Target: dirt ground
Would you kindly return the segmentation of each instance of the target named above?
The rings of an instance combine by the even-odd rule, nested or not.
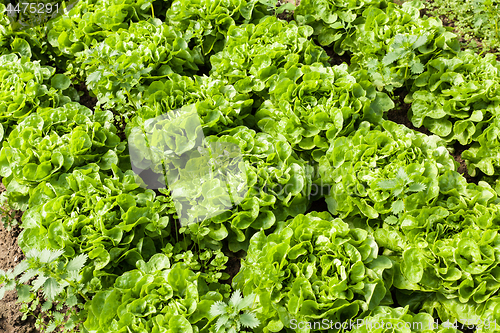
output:
[[[20,309],[20,304],[16,303],[17,296],[15,291],[10,291],[5,294],[4,298],[0,300],[0,333],[36,333],[40,332],[35,327],[35,317],[29,317],[23,321]],[[3,223],[0,223],[0,270],[6,271],[15,267],[24,257],[22,252],[17,243],[17,238],[21,231],[20,226],[15,226],[8,230],[4,227]],[[15,217],[19,224],[20,222],[22,213],[18,212]],[[3,184],[0,184],[0,193],[6,190]]]
[[[20,304],[16,303],[17,296],[15,291],[8,291],[0,302],[0,333],[36,333],[40,332],[34,327],[35,320],[32,316],[23,321],[22,318],[22,314],[20,311]],[[0,269],[5,270],[14,268],[24,257],[22,252],[17,243],[17,237],[21,230],[17,226],[8,231],[0,224]]]

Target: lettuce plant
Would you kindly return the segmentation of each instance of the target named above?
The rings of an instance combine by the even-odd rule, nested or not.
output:
[[[18,243],[27,257],[13,270],[0,273],[0,291],[17,289],[26,316],[41,306],[43,314],[38,320],[45,332],[55,331],[168,333],[173,332],[311,332],[317,327],[295,327],[295,323],[329,320],[335,322],[381,321],[394,324],[392,328],[356,327],[351,332],[457,332],[457,326],[434,329],[435,318],[448,323],[470,319],[479,324],[478,332],[496,331],[486,321],[500,321],[500,235],[500,191],[498,153],[499,65],[492,55],[483,57],[461,49],[456,36],[436,18],[420,18],[421,1],[413,0],[400,6],[385,0],[299,0],[291,22],[273,16],[292,5],[273,0],[81,0],[71,11],[36,29],[13,34],[0,12],[0,168],[7,207],[24,210]],[[412,103],[408,116],[416,127],[424,126],[436,135],[426,136],[386,120],[385,113],[394,107],[393,95],[408,92],[405,103]],[[472,175],[487,175],[476,185],[459,174],[446,146],[457,142],[468,147],[463,154]],[[166,188],[145,189],[146,176],[134,174],[137,163],[161,172]],[[94,112],[81,105],[72,83],[84,83],[99,104]],[[189,118],[172,121],[186,105],[197,111]],[[332,66],[331,51],[350,64]],[[432,328],[406,329],[406,322],[419,322]],[[187,225],[181,223],[186,210],[194,216]],[[239,273],[232,258],[244,256]],[[313,195],[313,185],[329,191]],[[155,133],[140,142],[142,132]],[[327,208],[312,200],[325,199]],[[187,152],[185,160],[172,158]]]
[[[26,252],[44,247],[56,251],[64,250],[64,257],[71,258],[80,255],[87,255],[89,259],[82,271],[83,277],[82,283],[88,293],[94,293],[101,289],[111,286],[119,273],[135,267],[137,260],[147,260],[170,241],[172,220],[169,216],[173,211],[173,206],[166,196],[160,195],[156,197],[153,191],[139,188],[131,171],[124,174],[116,167],[113,168],[114,175],[110,177],[99,173],[97,164],[90,164],[85,167],[75,168],[71,174],[62,174],[59,179],[41,183],[34,191],[31,198],[30,207],[23,216],[23,231],[19,238],[19,245]]]
[[[26,117],[10,134],[0,153],[0,172],[6,181],[8,195],[16,196],[23,204],[24,210],[27,206],[26,197],[29,191],[41,182],[45,181],[84,163],[97,162],[102,170],[110,170],[113,163],[119,164],[118,154],[124,151],[125,147],[116,134],[116,128],[111,124],[112,116],[111,112],[99,111],[93,112],[78,103],[69,103],[59,108],[39,108],[37,112]]]
[[[11,131],[13,126],[21,121],[40,107],[51,107],[56,108],[72,101],[70,97],[64,95],[63,90],[76,99],[70,80],[64,74],[55,74],[55,68],[40,65],[39,61],[32,62],[27,56],[20,57],[15,54],[11,53],[0,56],[0,75],[2,78],[0,85],[0,120],[6,137]],[[17,39],[14,44],[27,43],[25,40]]]
[[[203,63],[201,55],[189,49],[188,40],[180,32],[156,19],[131,24],[128,30],[121,30],[107,36],[105,40],[79,55],[75,62],[81,63],[87,86],[98,98],[100,104],[104,104],[106,108],[114,108],[119,110],[129,103],[134,107],[134,96],[142,91],[141,81],[149,79],[164,77],[173,72],[172,68],[176,68],[176,72],[180,74],[194,74],[198,69],[198,65]]]
[[[232,84],[228,84],[225,80],[196,76],[191,77],[172,74],[165,79],[153,81],[145,90],[135,117],[131,120],[126,129],[127,136],[133,126],[137,126],[144,120],[156,117],[187,105],[194,104],[202,125],[204,135],[216,134],[233,127],[247,125],[254,123],[254,118],[251,112],[254,101],[248,93],[239,93]]]
[[[380,121],[383,113],[395,106],[392,100],[384,93],[377,92],[372,84],[368,81],[356,82],[355,78],[349,74],[345,65],[332,67],[325,67],[320,64],[292,66],[287,69],[281,70],[270,80],[269,98],[261,104],[255,116],[258,125],[263,131],[275,135],[283,135],[292,145],[295,150],[300,151],[312,152],[314,158],[318,160],[328,148],[331,142],[338,136],[347,135],[361,120]]]
[[[108,35],[113,33],[120,29],[127,29],[131,23],[146,20],[153,16],[154,12],[151,6],[152,0],[115,0],[111,1],[103,0],[81,0],[69,11],[68,15],[64,15],[50,21],[47,26],[47,40],[52,47],[51,52],[59,59],[65,60],[65,69],[75,68],[75,64],[67,60],[74,61],[75,57],[81,52],[86,50],[97,43],[102,42]]]
[[[352,71],[360,71],[354,76],[368,77],[379,90],[385,89],[390,92],[399,87],[409,87],[414,80],[425,70],[425,66],[428,61],[439,56],[447,59],[453,57],[459,50],[459,45],[456,36],[447,30],[439,20],[433,18],[425,19],[419,19],[419,11],[421,3],[417,1],[407,2],[401,7],[393,3],[388,3],[386,8],[380,8],[374,5],[367,8],[363,13],[364,23],[359,25],[357,30],[343,41],[340,47],[352,52],[351,67]],[[386,29],[388,22],[392,22],[390,28]]]
[[[234,26],[243,24],[258,20],[266,15],[268,10],[267,6],[257,0],[238,0],[234,1],[224,0],[211,1],[207,0],[178,0],[173,2],[170,8],[166,13],[166,22],[177,30],[184,31],[187,37],[191,42],[193,49],[208,57],[221,51],[224,47],[229,29]]]
[[[341,218],[360,215],[373,219],[392,216],[405,210],[419,209],[432,203],[439,194],[439,184],[436,177],[448,170],[454,170],[455,165],[444,144],[437,136],[426,136],[389,121],[384,121],[381,127],[370,128],[369,123],[362,123],[359,128],[348,137],[340,137],[335,140],[327,152],[320,160],[320,173],[324,182],[332,185],[331,190],[327,198],[329,209],[333,214],[339,214]],[[390,217],[390,223],[395,224],[394,217]]]
[[[227,42],[222,50],[210,58],[212,68],[210,72],[210,76],[217,79],[224,79],[234,86],[238,92],[247,93],[253,92],[264,96],[272,78],[277,72],[279,68],[287,69],[300,63],[308,65],[318,62],[325,64],[328,58],[324,50],[313,43],[309,38],[313,32],[310,26],[298,26],[294,23],[286,24],[273,16],[268,16],[256,24],[250,24],[239,26],[231,26],[228,32]]]
[[[408,176],[404,168],[400,168],[396,173],[396,177],[388,180],[379,181],[378,186],[383,190],[390,190],[392,194],[397,200],[392,202],[391,207],[391,211],[394,215],[389,216],[383,221],[389,224],[394,224],[398,222],[398,218],[394,216],[395,215],[398,215],[406,210],[405,203],[403,199],[405,195],[410,192],[420,192],[426,189],[426,185],[422,183],[416,181]]]
[[[252,237],[247,257],[242,261],[242,268],[233,280],[233,287],[242,289],[244,295],[256,294],[257,309],[256,316],[263,323],[254,332],[276,332],[281,331],[292,332],[291,325],[293,320],[300,322],[327,319],[340,322],[355,318],[365,312],[373,309],[380,304],[391,304],[392,300],[388,291],[391,286],[389,280],[382,278],[391,271],[392,263],[387,257],[378,255],[378,246],[373,237],[365,231],[357,228],[350,229],[347,223],[326,213],[313,212],[306,215],[299,215],[286,223],[282,223],[276,231],[268,236],[262,230]],[[310,332],[307,328],[298,332]]]
[[[294,19],[301,25],[310,25],[314,30],[314,35],[321,46],[329,46],[334,44],[334,50],[339,50],[338,45],[340,45],[344,39],[355,31],[357,27],[363,20],[362,13],[368,6],[373,5],[387,6],[387,2],[378,0],[365,0],[353,2],[344,1],[320,0],[301,0],[299,5],[294,12]],[[342,50],[339,54],[344,54]]]
[[[500,171],[500,165],[496,157],[499,151],[500,147],[499,135],[500,131],[500,120],[498,117],[494,117],[489,123],[482,133],[478,136],[476,142],[473,143],[470,148],[462,153],[462,157],[466,160],[468,170],[470,175],[475,176],[479,174],[477,170],[488,176],[497,176]]]
[[[469,51],[462,51],[452,60],[444,57],[437,58],[427,63],[425,72],[419,75],[413,84],[412,93],[407,97],[407,101],[412,103],[409,116],[414,126],[419,127],[423,125],[433,133],[438,135],[449,142],[459,141],[463,145],[467,145],[478,140],[479,136],[485,131],[496,115],[499,104],[499,98],[495,97],[500,88],[500,80],[499,67],[493,55],[488,55],[484,57],[479,57]]]
[[[244,126],[240,126],[222,132],[217,135],[206,136],[205,141],[211,145],[230,143],[241,150],[243,166],[239,168],[244,174],[244,183],[249,190],[242,194],[242,199],[235,208],[231,208],[231,203],[226,203],[228,209],[223,213],[196,223],[191,224],[182,229],[196,239],[202,247],[208,246],[215,249],[221,247],[221,241],[228,238],[229,249],[235,252],[248,246],[248,241],[255,231],[262,228],[267,229],[274,227],[277,221],[283,221],[289,216],[295,216],[306,211],[309,204],[309,193],[311,189],[311,182],[310,165],[294,153],[287,141],[282,136],[274,137],[264,132],[256,132]],[[219,201],[219,197],[207,197],[199,189],[200,177],[192,177],[187,179],[184,188],[183,195],[193,209],[191,216],[196,216],[212,209],[214,200]],[[166,166],[169,173],[175,175],[177,171],[176,162],[165,158],[166,152],[172,149],[167,147],[168,143],[162,136],[156,136],[149,143],[150,147],[156,147],[159,152],[149,159],[158,162],[158,167]],[[199,155],[198,151],[193,149],[189,154],[193,158],[186,165],[201,167],[207,163]],[[185,134],[180,132],[170,142],[182,142],[185,138]],[[161,124],[167,128],[171,128],[168,120]],[[239,187],[239,183],[234,183],[231,188]],[[190,142],[185,144],[193,146],[194,142]],[[145,121],[142,126],[147,126]]]
[[[113,288],[99,291],[90,302],[87,302],[85,308],[88,312],[88,317],[84,324],[85,329],[94,332],[127,332],[131,329],[138,332],[167,332],[166,328],[172,332],[179,331],[191,333],[197,332],[207,326],[213,317],[209,314],[212,304],[222,299],[221,295],[217,292],[204,289],[203,284],[199,284],[199,273],[195,273],[180,263],[171,265],[167,257],[161,254],[156,254],[146,263],[142,263],[143,268],[126,272],[117,278]]]

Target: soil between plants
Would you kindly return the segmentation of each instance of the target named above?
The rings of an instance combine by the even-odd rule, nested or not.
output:
[[[22,314],[20,311],[21,304],[17,303],[17,295],[15,291],[8,291],[0,302],[0,333],[40,333],[35,327],[35,318],[30,316],[26,320],[22,320]],[[3,223],[0,223],[0,269],[6,271],[15,267],[20,261],[24,259],[24,255],[18,245],[17,240],[21,230],[17,225],[8,230],[4,227]],[[19,224],[21,220],[22,213],[18,212],[15,217]],[[0,184],[0,193],[6,190],[2,183]]]

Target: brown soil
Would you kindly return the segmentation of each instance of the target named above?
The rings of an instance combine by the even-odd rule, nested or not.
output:
[[[454,150],[454,154],[450,154],[454,157],[455,161],[459,163],[459,167],[457,171],[461,174],[466,178],[467,182],[472,183],[478,184],[479,179],[478,179],[477,175],[476,177],[472,177],[468,172],[465,160],[461,157],[461,154],[466,150],[470,148],[470,146],[462,146],[457,140],[453,146]]]
[[[285,12],[278,14],[277,17],[278,18],[282,20],[284,20],[288,22],[292,21],[294,19],[293,15],[293,11],[285,11]],[[276,8],[277,8],[287,3],[291,3],[295,5],[296,7],[300,4],[300,0],[278,0],[278,2]]]
[[[20,310],[21,305],[17,302],[17,296],[15,291],[10,291],[5,294],[4,298],[0,300],[0,333],[36,333],[40,332],[35,327],[35,318],[30,316],[26,320],[22,320],[22,314]],[[24,255],[18,245],[17,238],[21,231],[18,225],[14,225],[10,230],[5,229],[2,222],[0,225],[0,269],[6,271],[15,267],[20,261],[24,259]],[[22,212],[17,212],[15,217],[18,223],[20,223]],[[0,184],[0,192],[6,191],[4,185]]]
[[[227,268],[223,271],[228,274],[230,275],[229,279],[221,281],[220,282],[222,283],[231,285],[232,281],[232,280],[236,274],[240,271],[241,265],[241,258],[237,257],[229,257],[227,264]]]
[[[456,27],[455,22],[458,20],[452,20],[442,14],[439,18],[442,22],[444,27],[449,27],[453,28],[453,33],[456,34],[461,45],[466,45],[470,42],[474,42],[477,46],[478,50],[483,50],[483,44],[481,39],[473,37],[469,40],[463,38],[464,34],[461,30]],[[435,16],[431,14],[431,10],[427,9],[428,8],[424,8],[420,10],[421,17],[428,16],[428,17]],[[491,49],[486,51],[486,53],[498,53],[500,50]],[[432,3],[432,0],[426,0],[425,3],[430,4]],[[500,60],[500,53],[496,57],[499,62]]]
[[[394,92],[394,96],[393,100],[395,104],[395,108],[391,110],[387,113],[387,118],[390,120],[399,124],[402,124],[409,128],[424,134],[429,135],[433,135],[428,129],[423,126],[417,128],[413,125],[408,117],[408,112],[411,106],[411,104],[404,103],[404,99],[408,93],[408,92],[402,89],[396,89]]]
[[[94,110],[97,103],[98,99],[95,97],[90,96],[90,94],[85,84],[86,83],[81,83],[77,88],[77,90],[83,92],[83,94],[80,98],[80,104],[83,105],[92,110]]]
[[[333,50],[333,46],[329,46],[331,47],[324,47],[324,49],[329,57],[330,57],[329,62],[332,66],[339,65],[340,65],[345,62],[349,66],[351,62],[351,55],[347,52],[346,52],[342,55],[340,55],[336,54]]]

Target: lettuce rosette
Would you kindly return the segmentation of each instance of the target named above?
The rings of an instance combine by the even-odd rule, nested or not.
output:
[[[151,188],[168,188],[176,205],[177,214],[184,231],[206,246],[219,248],[223,239],[228,238],[230,249],[235,252],[248,246],[248,240],[256,230],[271,228],[278,222],[306,211],[309,204],[309,194],[311,190],[311,167],[296,155],[284,137],[255,131],[244,126],[227,129],[216,135],[204,136],[204,119],[196,113],[199,103],[148,120],[136,119],[137,126],[129,131],[129,145],[133,168],[138,176],[138,182]],[[149,180],[140,175],[153,174]],[[209,126],[207,135],[211,132]]]
[[[0,76],[2,79],[0,83],[0,124],[6,137],[9,134],[15,125],[37,110],[37,108],[51,107],[56,108],[79,98],[71,84],[70,79],[63,74],[55,74],[56,69],[48,66],[43,66],[37,61],[31,61],[29,57],[31,54],[29,43],[22,39],[15,39],[12,43],[12,47],[24,56],[20,57],[14,53],[6,54],[0,56]],[[71,98],[63,94],[68,94]]]
[[[219,0],[215,1],[207,0],[178,0],[173,2],[171,6],[166,12],[165,16],[168,23],[178,31],[184,31],[186,36],[189,38],[192,49],[203,54],[208,61],[210,56],[220,52],[224,47],[226,43],[231,41],[227,38],[230,28],[239,25],[248,23],[253,21],[257,21],[268,14],[268,6],[257,0]]]
[[[500,104],[499,94],[500,90],[500,68],[494,56],[490,55],[479,57],[470,51],[461,51],[455,58],[451,59],[440,57],[428,62],[425,71],[414,81],[411,94],[407,97],[407,101],[412,103],[408,116],[415,127],[425,126],[431,132],[452,143],[456,141],[463,145],[475,143],[483,136],[490,126],[497,126],[496,118]],[[483,166],[481,171],[486,171]],[[487,174],[491,175],[489,169]]]
[[[231,85],[224,80],[203,76],[183,76],[176,74],[170,74],[167,79],[153,81],[144,91],[141,106],[136,113],[137,117],[133,118],[126,130],[127,131],[133,126],[137,125],[138,118],[146,119],[153,118],[174,110],[179,109],[186,105],[194,104],[203,126],[203,130],[206,135],[219,133],[229,128],[245,125],[250,127],[254,123],[253,116],[251,112],[254,101],[248,93],[240,93]]]
[[[48,180],[70,170],[75,167],[94,162],[98,164],[101,170],[110,170],[113,164],[120,164],[119,155],[125,150],[126,145],[116,134],[116,129],[112,123],[113,116],[111,112],[98,110],[94,112],[77,103],[70,103],[58,108],[40,108],[20,122],[10,134],[0,152],[0,173],[5,179],[8,195],[13,195],[26,206],[28,191],[37,186],[40,182]]]
[[[83,324],[86,329],[95,333],[118,332],[167,332],[167,326],[170,331],[191,333],[206,329],[212,318],[209,312],[211,305],[223,298],[219,292],[209,290],[203,282],[199,272],[195,273],[182,263],[172,264],[164,254],[156,254],[147,262],[141,260],[138,264],[138,269],[128,271],[119,276],[111,288],[100,291],[84,306],[89,315]]]
[[[210,76],[217,79],[223,79],[234,86],[238,92],[247,93],[253,93],[262,97],[267,96],[266,92],[280,68],[287,70],[300,64],[309,65],[317,62],[327,65],[328,57],[323,49],[312,42],[309,38],[313,32],[310,26],[298,26],[293,22],[286,24],[273,16],[268,16],[257,24],[248,24],[240,26],[232,26],[229,30],[226,44],[222,50],[210,58],[212,68],[210,72]]]
[[[244,295],[255,294],[258,307],[255,313],[263,324],[254,332],[310,332],[310,329],[294,327],[297,322],[319,321],[326,319],[336,322],[354,320],[362,314],[375,308],[380,304],[393,304],[389,291],[391,284],[390,279],[384,278],[392,275],[392,263],[390,259],[378,254],[379,248],[374,238],[364,230],[356,228],[351,229],[348,224],[326,212],[314,212],[307,215],[299,215],[292,220],[280,224],[276,231],[268,235],[262,230],[252,237],[247,256],[242,262],[242,268],[233,280],[233,288],[242,290]]]
[[[74,168],[71,173],[64,173],[48,182],[41,182],[32,192],[29,209],[23,215],[23,231],[19,238],[19,245],[26,252],[40,248],[46,248],[52,250],[64,250],[65,255],[70,257],[82,254],[88,255],[92,260],[85,269],[86,278],[97,282],[101,278],[108,281],[115,276],[104,271],[111,272],[118,267],[135,267],[136,260],[147,260],[162,247],[171,234],[172,215],[174,211],[172,201],[167,192],[157,196],[154,191],[141,188],[136,182],[132,171],[123,172],[113,165],[113,176],[108,176],[98,171],[99,167],[93,163],[83,167]]]
[[[385,121],[382,125],[371,129],[371,125],[365,122],[360,125],[359,129],[347,137],[339,137],[332,144],[325,155],[321,157],[319,169],[322,181],[332,186],[326,200],[332,213],[339,214],[341,218],[349,216],[364,216],[371,219],[383,218],[388,224],[396,224],[401,213],[430,205],[439,193],[438,176],[443,174],[447,170],[454,170],[455,165],[442,140],[435,136],[426,136],[389,121]]]
[[[381,121],[383,113],[394,107],[392,100],[384,93],[377,92],[372,84],[367,81],[356,82],[355,78],[349,74],[346,65],[331,67],[326,67],[320,64],[293,66],[283,70],[281,68],[273,78],[269,90],[269,99],[263,102],[256,113],[255,117],[258,125],[262,130],[273,135],[279,134],[285,136],[295,150],[309,152],[313,151],[313,156],[316,161],[323,155],[336,137],[349,134],[361,120],[369,120],[375,123]]]
[[[128,30],[120,30],[109,35],[101,42],[78,54],[75,61],[82,66],[79,70],[86,79],[86,84],[91,92],[97,96],[99,105],[120,110],[125,107],[127,108],[123,113],[131,108],[136,110],[140,95],[144,89],[143,84],[173,73],[193,75],[198,69],[198,65],[203,64],[203,60],[200,55],[188,48],[188,41],[182,33],[157,19],[132,23]]]

